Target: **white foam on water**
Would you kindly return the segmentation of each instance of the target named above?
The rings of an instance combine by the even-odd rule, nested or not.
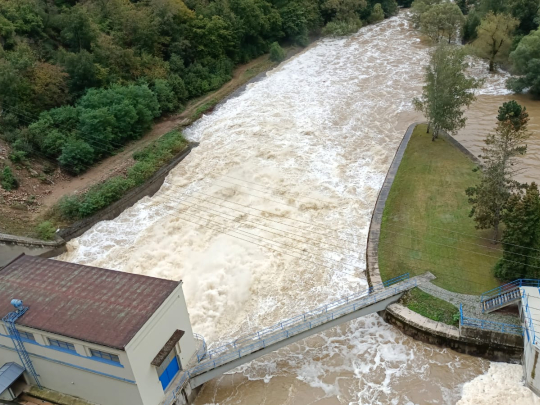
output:
[[[524,385],[523,378],[523,369],[521,365],[512,365],[504,363],[491,363],[488,371],[484,374],[477,377],[463,386],[463,396],[456,405],[505,405],[509,404],[534,405],[540,404],[540,398]]]
[[[182,281],[193,327],[213,345],[268,325],[360,290],[367,285],[364,274],[366,240],[373,207],[393,157],[408,125],[421,117],[413,111],[411,99],[420,94],[428,51],[403,15],[363,29],[349,38],[323,40],[268,74],[265,80],[252,84],[243,94],[226,102],[212,114],[203,117],[185,132],[188,138],[201,143],[168,176],[164,185],[153,197],[143,199],[113,220],[101,222],[68,245],[69,251],[59,259]],[[224,403],[238,403],[250,381],[263,381],[271,387],[277,377],[290,377],[290,382],[315,391],[320,398],[337,398],[341,403],[358,404],[448,403],[458,401],[462,385],[487,369],[487,362],[412,341],[375,315],[371,315],[289,346],[234,370],[248,381],[229,395]],[[503,91],[498,80],[488,80],[487,92]],[[217,402],[202,393],[200,403]],[[224,389],[217,383],[216,392]]]

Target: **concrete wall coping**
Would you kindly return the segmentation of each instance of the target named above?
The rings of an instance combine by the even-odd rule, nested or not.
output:
[[[23,245],[31,245],[44,246],[57,247],[62,245],[66,242],[62,238],[58,237],[53,241],[48,241],[20,236],[0,233],[0,243],[11,243]]]

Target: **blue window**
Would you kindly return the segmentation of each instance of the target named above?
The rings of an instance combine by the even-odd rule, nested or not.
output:
[[[29,332],[18,331],[19,334],[21,338],[33,341],[35,341],[35,338],[33,334]]]
[[[54,339],[50,339],[49,337],[49,343],[51,346],[55,346],[62,349],[67,350],[73,351],[75,352],[76,350],[73,344],[66,342]]]
[[[120,363],[119,357],[117,355],[104,352],[98,350],[90,349],[91,354],[94,358],[95,357],[101,358],[106,360],[118,363]]]

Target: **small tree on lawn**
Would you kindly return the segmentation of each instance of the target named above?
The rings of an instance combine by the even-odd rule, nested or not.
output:
[[[495,62],[506,59],[510,50],[512,42],[512,34],[519,24],[518,20],[507,14],[496,14],[489,12],[482,20],[480,24],[477,28],[477,39],[471,44],[477,55],[489,61],[489,71],[493,72],[495,68]]]
[[[482,148],[483,153],[482,157],[484,164],[482,170],[482,177],[480,182],[477,186],[468,188],[466,192],[469,197],[469,201],[473,206],[470,215],[476,222],[476,229],[494,229],[494,240],[497,241],[499,237],[499,227],[505,206],[512,192],[522,187],[514,178],[519,171],[516,165],[518,157],[524,155],[527,147],[525,142],[530,135],[527,129],[529,118],[525,108],[514,101],[504,103],[499,109],[498,120],[495,132],[487,135],[485,141],[486,147]]]
[[[436,139],[441,130],[454,134],[465,126],[466,120],[463,109],[469,106],[475,99],[473,90],[481,85],[483,81],[465,76],[465,70],[468,66],[465,60],[466,53],[462,48],[442,43],[433,51],[429,64],[426,68],[426,81],[421,98],[415,98],[413,102],[416,109],[423,112],[429,123],[428,130],[433,129],[432,141]]]
[[[515,193],[508,200],[503,218],[505,226],[502,239],[503,249],[503,258],[495,265],[495,276],[507,280],[521,278],[538,278],[540,270],[540,255],[538,251],[540,247],[540,197],[538,186],[533,182],[526,190],[525,194]]]

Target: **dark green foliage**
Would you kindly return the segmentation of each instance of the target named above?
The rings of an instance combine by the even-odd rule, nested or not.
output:
[[[415,0],[397,0],[397,4],[402,7],[407,8],[411,7],[412,3]]]
[[[374,7],[372,12],[369,18],[368,17],[368,22],[371,24],[378,22],[384,19],[384,12],[381,5],[378,2]]]
[[[275,42],[271,44],[270,49],[270,59],[275,62],[280,62],[284,60],[286,56],[284,49],[280,46],[278,42]]]
[[[10,191],[18,188],[19,184],[10,167],[9,166],[5,166],[1,173],[0,180],[0,184],[4,190]]]
[[[468,42],[472,41],[477,38],[477,29],[481,22],[481,19],[477,12],[472,12],[467,15],[463,29],[463,41]]]
[[[14,151],[9,154],[9,159],[14,163],[22,163],[26,158],[26,153],[23,151]]]
[[[94,150],[86,141],[75,139],[69,139],[62,148],[62,152],[58,160],[60,165],[73,174],[79,174],[86,170],[95,160]]]
[[[388,18],[398,14],[399,8],[399,7],[396,1],[397,0],[381,0],[377,3],[382,5],[381,6],[384,12],[384,17]]]
[[[46,240],[53,240],[56,232],[56,229],[53,224],[49,221],[44,221],[39,224],[36,228],[36,232],[41,239]]]
[[[528,88],[530,93],[536,97],[540,97],[540,30],[537,30],[522,38],[517,47],[510,55],[510,59],[513,63],[515,70],[520,76],[510,78],[506,85],[513,91],[520,93]]]
[[[515,193],[508,200],[503,218],[503,222],[506,226],[502,236],[503,258],[495,265],[495,275],[504,280],[513,280],[519,278],[538,278],[540,271],[540,255],[538,251],[540,247],[540,198],[537,185],[533,182],[524,193]]]
[[[136,153],[133,156],[137,163],[129,169],[127,176],[117,176],[93,187],[83,195],[77,196],[66,196],[59,201],[55,208],[56,211],[62,219],[71,220],[75,220],[89,216],[104,208],[124,196],[126,192],[132,188],[142,184],[156,172],[161,166],[169,161],[177,154],[186,148],[187,142],[180,132],[174,131],[163,136],[151,145]]]

